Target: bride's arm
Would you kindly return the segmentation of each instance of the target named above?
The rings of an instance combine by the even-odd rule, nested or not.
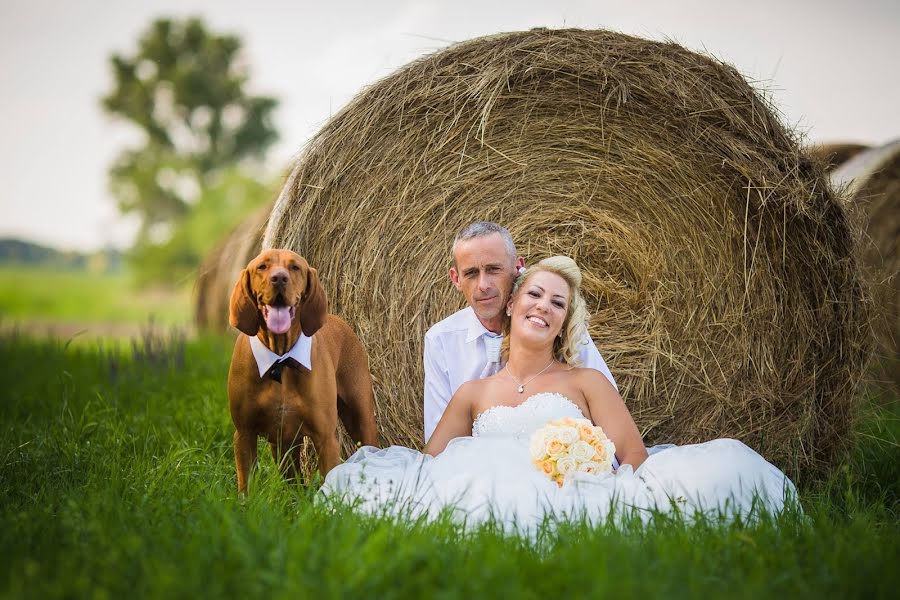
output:
[[[620,464],[630,464],[635,470],[646,460],[648,454],[635,423],[626,405],[616,390],[602,374],[592,369],[580,369],[578,373],[582,383],[581,387],[587,402],[594,424],[599,425],[616,446],[616,454]]]
[[[472,400],[475,396],[472,392],[473,382],[467,382],[460,387],[451,399],[432,435],[422,452],[435,456],[444,450],[449,442],[454,438],[471,435],[472,429]]]

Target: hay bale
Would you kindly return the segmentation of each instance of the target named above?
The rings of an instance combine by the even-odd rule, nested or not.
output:
[[[815,144],[807,148],[807,153],[815,159],[821,162],[826,172],[830,172],[863,151],[867,150],[869,146],[862,144],[854,143],[838,142],[836,143]]]
[[[228,234],[205,258],[198,271],[194,287],[194,321],[198,331],[213,333],[220,333],[231,331],[228,321],[229,302],[232,289],[240,272],[252,258],[259,253],[266,224],[275,202],[269,202],[252,213]]]
[[[478,218],[507,224],[529,262],[554,253],[571,255],[583,268],[585,295],[593,314],[589,329],[619,382],[621,391],[646,441],[687,443],[719,437],[740,438],[796,477],[833,464],[848,435],[853,392],[866,355],[865,312],[846,218],[819,166],[807,157],[767,104],[732,67],[674,44],[654,42],[606,31],[538,29],[474,39],[417,60],[364,90],[324,125],[299,157],[274,209],[263,247],[289,247],[305,255],[323,276],[333,310],[353,325],[369,352],[381,427],[387,443],[422,445],[422,339],[429,326],[464,304],[447,280],[451,239],[460,228]]]
[[[861,237],[860,262],[870,287],[874,303],[873,327],[876,339],[875,360],[870,374],[876,381],[891,384],[895,391],[900,391],[900,272],[900,139],[891,143],[862,152],[833,172],[831,176],[835,188],[843,191],[851,215]]]

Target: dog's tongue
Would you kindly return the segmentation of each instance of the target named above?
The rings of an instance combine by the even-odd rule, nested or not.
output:
[[[265,319],[268,329],[275,334],[282,334],[287,332],[290,328],[292,317],[292,312],[291,307],[278,307],[266,306]]]

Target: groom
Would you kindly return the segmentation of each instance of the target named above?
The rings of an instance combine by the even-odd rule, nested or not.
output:
[[[449,271],[449,277],[454,286],[465,296],[468,306],[432,326],[425,335],[424,354],[424,440],[429,440],[452,396],[465,381],[487,377],[501,371],[500,350],[504,312],[515,279],[520,269],[524,267],[524,259],[518,256],[510,232],[505,228],[493,222],[474,222],[457,234],[452,247],[452,265]],[[604,374],[615,388],[615,380],[592,340],[586,338],[579,356],[584,367],[594,368]]]

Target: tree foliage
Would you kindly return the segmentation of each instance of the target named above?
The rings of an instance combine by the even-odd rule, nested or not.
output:
[[[196,268],[221,239],[234,229],[235,225],[263,203],[272,201],[276,195],[279,182],[272,178],[268,180],[248,176],[236,167],[223,170],[205,187],[189,212],[182,218],[164,243],[137,245],[130,254],[130,262],[136,269],[137,284],[143,285],[164,282],[180,285],[190,280],[195,273]]]
[[[273,97],[250,95],[247,90],[249,75],[247,66],[241,59],[241,40],[233,35],[222,35],[210,32],[199,18],[185,20],[157,19],[139,39],[136,50],[129,55],[115,54],[109,59],[115,83],[111,92],[102,99],[103,108],[110,114],[133,124],[142,135],[141,145],[123,150],[110,169],[110,185],[121,212],[139,215],[141,227],[133,253],[134,257],[179,255],[165,259],[189,265],[195,258],[176,248],[161,248],[178,237],[177,229],[183,226],[206,189],[215,184],[222,170],[240,164],[258,165],[277,136],[271,121],[277,102]]]

